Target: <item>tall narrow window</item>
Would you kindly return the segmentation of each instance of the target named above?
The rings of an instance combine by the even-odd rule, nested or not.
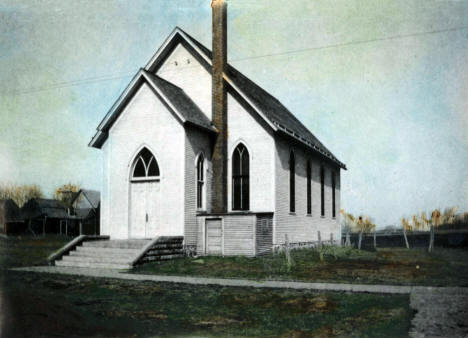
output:
[[[145,147],[139,152],[134,161],[134,165],[132,175],[132,180],[147,180],[158,179],[160,175],[159,168],[158,164],[153,154]]]
[[[321,190],[321,216],[324,217],[325,215],[325,202],[324,204],[325,196],[325,186],[324,188],[325,178],[324,168],[325,167],[321,166],[320,171]]]
[[[197,163],[197,207],[198,209],[202,209],[204,205],[203,204],[203,200],[204,196],[203,192],[204,188],[204,158],[203,154],[200,154]]]
[[[312,214],[312,196],[311,177],[311,164],[309,160],[307,163],[307,214],[310,215]]]
[[[336,181],[335,174],[333,171],[332,176],[332,217],[335,218],[336,216],[336,208],[335,199],[335,195]]]
[[[295,156],[293,151],[291,151],[290,154],[289,162],[290,176],[290,212],[295,212]]]
[[[241,142],[234,150],[232,158],[232,210],[249,210],[249,154],[247,149]]]

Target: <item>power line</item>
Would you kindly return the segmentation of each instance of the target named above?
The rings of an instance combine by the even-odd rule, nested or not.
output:
[[[342,43],[313,47],[276,53],[267,54],[234,59],[228,60],[231,62],[235,62],[270,57],[302,53],[316,50],[320,50],[341,47],[364,44],[375,42],[392,40],[411,37],[458,31],[463,30],[468,28],[468,26],[462,26],[453,28],[438,30],[427,31],[423,32],[398,35],[380,38],[353,41]],[[87,78],[55,83],[48,86],[43,86],[29,89],[24,91],[0,92],[1,94],[20,95],[50,90],[95,83],[114,80],[134,76],[135,72],[131,73],[128,73],[124,75],[116,76],[118,73],[111,75],[104,75],[96,77]],[[184,66],[183,69],[197,67],[197,66]],[[169,70],[168,73],[175,70]]]
[[[424,32],[399,35],[391,36],[382,38],[378,38],[365,40],[352,41],[344,43],[335,44],[323,46],[313,47],[283,52],[254,56],[232,60],[230,61],[240,61],[261,58],[273,56],[277,56],[290,54],[297,53],[307,52],[309,51],[326,49],[340,47],[370,43],[372,42],[385,41],[411,37],[428,35],[433,34],[441,33],[458,31],[463,30],[468,28],[468,26],[462,26],[448,29],[428,31]]]

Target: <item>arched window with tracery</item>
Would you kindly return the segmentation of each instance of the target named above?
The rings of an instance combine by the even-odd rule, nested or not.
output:
[[[232,210],[249,210],[249,154],[247,149],[241,142],[234,150],[232,158]]]
[[[136,181],[141,180],[154,180],[159,179],[160,173],[159,167],[155,157],[145,146],[138,154],[135,158],[132,175],[132,180]]]
[[[204,158],[203,154],[200,154],[198,158],[196,167],[197,169],[197,208],[199,209],[203,209],[204,207],[204,186],[205,182],[204,163]]]

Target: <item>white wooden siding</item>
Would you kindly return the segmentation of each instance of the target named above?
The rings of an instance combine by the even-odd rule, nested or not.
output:
[[[211,188],[212,174],[211,154],[212,144],[210,137],[207,133],[195,128],[186,127],[185,150],[185,222],[184,237],[185,245],[197,245],[197,233],[198,229],[196,216],[197,210],[197,199],[196,160],[198,155],[203,152],[205,159],[205,191],[206,211],[211,211]]]
[[[161,235],[184,235],[184,181],[185,131],[183,127],[166,107],[161,102],[147,85],[143,84],[126,107],[118,119],[110,130],[109,137],[104,147],[104,181],[102,201],[103,209],[102,217],[103,225],[102,233],[109,235],[114,238],[129,238],[129,184],[130,168],[134,157],[144,145],[150,149],[157,159],[161,174],[160,188],[161,198],[160,224]]]
[[[254,229],[255,215],[230,215],[224,217],[224,255],[229,256],[237,255],[254,256],[255,254],[255,242]]]
[[[212,104],[211,92],[212,84],[211,75],[187,50],[183,45],[179,44],[172,52],[159,69],[156,74],[162,78],[170,82],[183,89],[187,95],[191,98],[206,115],[211,121],[212,111],[211,103]]]
[[[322,240],[329,240],[332,232],[334,239],[340,238],[340,175],[339,168],[329,162],[320,160],[317,155],[298,146],[294,146],[283,138],[277,137],[276,142],[276,187],[275,234],[275,245],[284,243],[286,233],[290,242],[301,242],[314,241],[318,239],[317,231],[320,231]],[[295,194],[295,213],[289,213],[289,155],[292,148],[295,152],[296,159]],[[306,171],[308,158],[311,162],[312,174],[312,214],[307,216],[307,178]],[[320,204],[321,200],[320,189],[320,167],[322,163],[325,170],[325,217],[321,217]],[[332,218],[332,169],[336,175],[336,219]]]
[[[249,152],[250,160],[250,171],[249,175],[250,195],[250,210],[254,212],[274,211],[274,172],[275,168],[274,155],[275,144],[273,135],[262,126],[238,101],[238,100],[228,93],[228,166],[228,210],[232,210],[232,153],[236,146],[241,142],[246,146]]]

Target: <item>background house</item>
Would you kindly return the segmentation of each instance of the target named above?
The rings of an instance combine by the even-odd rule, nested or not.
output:
[[[11,199],[4,200],[0,200],[0,232],[6,235],[20,233],[25,230],[25,226],[24,221],[21,215],[20,209],[15,202]]]
[[[71,220],[78,224],[78,228],[79,234],[98,235],[100,232],[99,226],[100,222],[100,193],[99,191],[84,189],[80,189],[78,193],[75,194],[72,201],[72,205],[68,213]]]
[[[52,199],[34,198],[36,199],[30,199],[21,209],[21,213],[25,221],[28,230],[36,234],[42,233],[43,234],[49,233],[62,234],[68,234],[69,232],[68,226],[71,225],[69,221],[70,219],[65,206],[60,201]]]

